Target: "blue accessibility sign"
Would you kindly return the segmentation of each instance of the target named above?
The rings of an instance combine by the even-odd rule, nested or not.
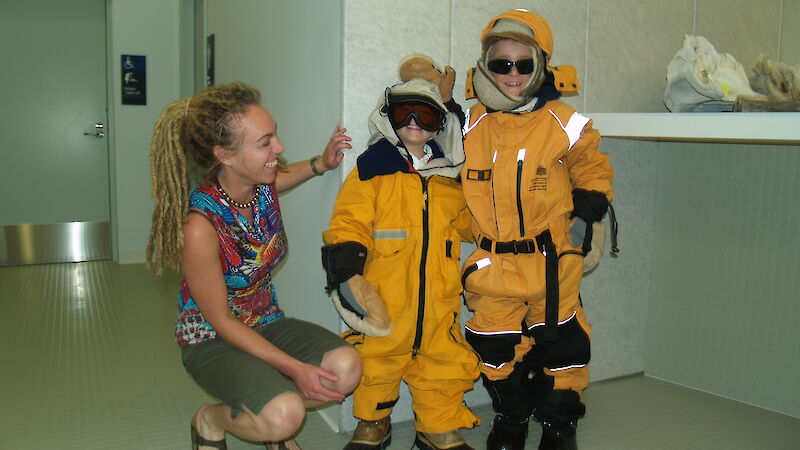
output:
[[[138,55],[121,55],[121,72],[122,76],[121,85],[121,97],[123,105],[147,105],[146,86],[146,56]]]

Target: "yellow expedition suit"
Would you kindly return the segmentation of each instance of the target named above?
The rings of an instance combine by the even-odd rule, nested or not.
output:
[[[466,336],[482,359],[482,371],[488,380],[502,380],[509,377],[517,364],[528,358],[527,364],[544,374],[534,391],[571,390],[579,393],[588,385],[589,337],[591,333],[578,295],[583,269],[581,249],[572,245],[568,236],[573,188],[603,192],[610,201],[613,173],[607,155],[598,150],[600,136],[591,126],[591,121],[560,101],[553,100],[536,110],[515,112],[503,111],[488,112],[485,106],[478,104],[471,108],[465,130],[465,150],[467,160],[462,170],[462,180],[465,197],[473,216],[472,228],[478,247],[465,263],[464,277],[468,308],[476,313],[467,324]],[[557,300],[557,332],[548,340],[545,321],[547,289],[555,292]],[[551,257],[557,265],[557,279],[547,280],[547,260],[548,240],[552,242]]]
[[[453,112],[447,113],[448,122],[427,145],[432,153],[431,159],[416,170],[380,106],[369,119],[373,135],[369,147],[358,159],[357,164],[340,189],[328,229],[322,235],[327,248],[351,245],[363,246],[366,252],[362,276],[376,287],[391,320],[391,333],[382,337],[369,336],[353,329],[342,336],[359,351],[363,364],[362,380],[354,393],[353,415],[363,421],[377,421],[388,416],[399,397],[400,381],[405,381],[411,394],[416,430],[423,433],[443,433],[480,424],[480,420],[463,402],[463,393],[471,389],[480,372],[478,357],[466,341],[461,331],[460,313],[461,309],[460,259],[461,241],[472,241],[470,217],[457,176],[464,158],[459,120]],[[401,86],[418,87],[418,82],[413,80]]]
[[[584,267],[584,252],[590,252],[593,230],[608,209],[612,196],[613,172],[607,155],[599,151],[600,136],[589,120],[558,100],[563,92],[578,92],[578,82],[574,66],[549,67],[554,39],[547,20],[530,11],[519,8],[491,18],[481,34],[482,55],[468,74],[466,85],[467,98],[477,97],[480,103],[471,108],[464,127],[466,162],[461,171],[465,198],[473,217],[472,227],[478,247],[467,259],[462,274],[468,306],[475,314],[467,323],[465,337],[482,359],[482,379],[489,393],[496,414],[487,442],[487,449],[524,448],[530,415],[543,425],[539,448],[576,448],[576,423],[586,412],[579,396],[588,384],[588,363],[590,359],[590,329],[581,304],[579,290]]]
[[[471,388],[479,373],[477,357],[463,338],[459,319],[461,287],[459,283],[460,243],[465,237],[469,240],[468,215],[458,181],[440,176],[422,178],[419,174],[399,172],[361,181],[356,167],[341,187],[329,228],[322,236],[326,244],[358,242],[367,248],[368,255],[364,269],[364,278],[376,286],[392,321],[392,332],[386,337],[370,337],[354,331],[345,333],[344,337],[360,352],[364,367],[362,380],[354,394],[354,416],[363,420],[377,420],[387,416],[399,396],[400,381],[405,380],[412,395],[418,431],[438,433],[475,425],[479,420],[462,402],[463,393]]]

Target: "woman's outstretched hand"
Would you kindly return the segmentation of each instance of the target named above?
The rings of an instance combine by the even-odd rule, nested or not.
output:
[[[343,150],[353,148],[350,143],[351,139],[346,133],[346,129],[337,124],[323,152],[320,156],[318,160],[322,170],[325,171],[337,168],[343,159],[344,155]]]

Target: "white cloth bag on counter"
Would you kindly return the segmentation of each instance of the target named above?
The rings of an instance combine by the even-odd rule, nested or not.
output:
[[[668,66],[667,73],[667,82],[664,100],[666,107],[672,112],[699,112],[732,111],[734,102],[738,95],[759,96],[751,88],[746,74],[741,64],[731,55],[727,53],[720,54],[705,37],[686,35],[682,46]]]

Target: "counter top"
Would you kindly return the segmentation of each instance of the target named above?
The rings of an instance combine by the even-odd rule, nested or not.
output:
[[[800,144],[800,112],[727,112],[723,113],[591,113],[587,114],[594,122],[594,126],[604,137],[634,139],[668,141],[700,141],[777,144]]]

